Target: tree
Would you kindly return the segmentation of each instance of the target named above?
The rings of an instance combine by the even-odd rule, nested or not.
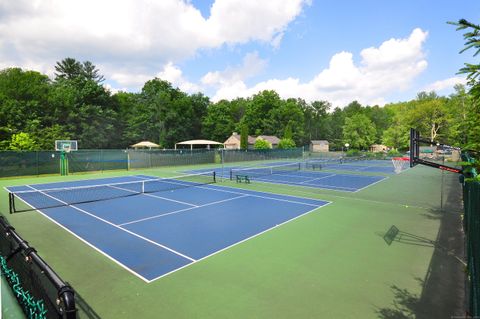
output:
[[[304,137],[303,126],[304,128],[304,116],[300,105],[305,102],[302,100],[296,99],[280,100],[276,107],[271,109],[267,116],[269,118],[264,121],[265,124],[264,128],[266,130],[260,133],[264,134],[271,134],[281,136],[284,134],[284,129],[286,126],[290,126],[293,140],[300,144]]]
[[[286,126],[284,131],[283,138],[286,139],[292,140],[292,126],[290,121]]]
[[[343,109],[343,111],[346,117],[351,117],[358,114],[364,114],[365,110],[362,106],[358,101],[354,101],[350,103]]]
[[[398,124],[388,128],[388,129],[383,132],[383,136],[382,143],[387,146],[391,147],[396,150],[400,148],[404,148],[408,147],[409,135],[409,128]]]
[[[246,150],[248,147],[248,126],[245,124],[243,124],[241,129],[240,144],[240,148],[244,150]]]
[[[366,115],[361,114],[357,114],[350,117],[345,118],[345,123],[343,127],[343,143],[349,143],[352,149],[368,149],[369,146],[375,142],[376,136],[376,130],[373,123],[371,121]]]
[[[429,136],[431,141],[438,139],[442,134],[446,132],[448,121],[447,113],[445,108],[446,106],[446,99],[440,98],[434,94],[429,95],[424,92],[420,92],[416,100],[409,102],[409,107],[404,117],[404,123],[408,124],[412,127],[417,128],[422,136]]]
[[[77,78],[81,76],[83,72],[83,68],[81,63],[75,59],[73,58],[67,57],[61,61],[56,63],[55,68],[55,80],[65,79],[68,80],[72,80]]]
[[[271,149],[272,147],[272,145],[267,141],[263,139],[259,138],[257,138],[254,144],[254,149],[260,150]]]
[[[0,71],[0,126],[6,126],[8,122],[12,128],[19,131],[24,128],[28,120],[44,116],[49,109],[48,99],[50,88],[50,81],[47,76],[34,71],[24,71],[19,68],[10,68]]]
[[[475,51],[473,55],[475,58],[480,52],[480,26],[472,23],[464,19],[461,19],[457,22],[447,22],[457,26],[457,30],[469,30],[463,34],[465,42],[465,46],[460,52],[460,54],[472,48],[474,48]],[[464,63],[465,66],[458,71],[462,74],[467,74],[468,85],[469,84],[471,88],[470,93],[473,94],[475,99],[480,98],[480,84],[478,79],[480,75],[480,64],[476,64]]]
[[[390,108],[375,106],[371,107],[367,106],[365,109],[365,113],[374,124],[377,132],[376,137],[376,143],[381,143],[383,138],[384,131],[388,129],[392,124],[394,117],[394,112]]]
[[[67,57],[61,61],[56,63],[55,68],[55,81],[68,80],[80,80],[93,81],[98,84],[105,80],[104,76],[99,73],[99,71],[93,63],[89,61],[85,61],[82,63],[73,58]]]
[[[343,145],[343,127],[345,123],[345,115],[341,109],[337,107],[329,117],[328,120],[328,125],[330,129],[327,136],[327,140],[331,143],[331,148],[339,150]]]
[[[281,139],[280,140],[278,146],[279,149],[288,149],[295,148],[296,146],[295,142],[290,138],[283,138]]]
[[[209,102],[208,98],[200,94],[188,95],[177,88],[172,87],[171,83],[156,78],[146,82],[141,91],[135,99],[134,107],[129,116],[126,129],[131,132],[127,135],[132,139],[146,139],[157,143],[165,147],[173,147],[176,142],[189,139],[198,138],[201,133],[201,123],[206,113]]]
[[[478,115],[480,112],[480,83],[479,79],[480,73],[480,64],[475,64],[465,63],[463,68],[459,69],[459,73],[467,75],[468,84],[470,88],[469,92],[472,97],[472,105],[467,111],[468,115],[466,118],[466,124],[468,127],[466,142],[465,147],[477,150],[480,150],[480,119]],[[474,24],[464,19],[461,19],[457,22],[449,22],[449,23],[457,26],[457,30],[469,30],[463,34],[465,42],[465,47],[459,52],[462,53],[473,48],[475,51],[473,55],[475,58],[480,52],[480,25]]]
[[[201,93],[194,93],[196,94],[189,95],[188,98],[191,108],[191,112],[190,116],[191,121],[189,126],[189,135],[194,138],[200,138],[202,133],[202,123],[207,114],[210,103],[209,98]],[[224,138],[220,138],[220,141],[224,142]],[[225,137],[228,137],[228,133]]]
[[[253,96],[247,105],[244,115],[242,119],[242,123],[247,123],[250,131],[255,133],[256,135],[265,134],[269,135],[277,133],[274,130],[278,129],[272,116],[271,111],[277,109],[282,102],[279,95],[274,91],[265,90]]]
[[[207,138],[212,140],[219,141],[224,141],[235,129],[235,124],[234,120],[231,115],[231,103],[226,100],[222,100],[218,102],[210,105],[209,105],[207,109],[207,115],[203,118],[202,127],[202,135]]]
[[[95,83],[100,83],[104,81],[105,80],[104,76],[99,73],[99,71],[93,63],[89,61],[84,61],[86,62],[83,62],[81,74],[88,80],[91,80],[97,82]]]
[[[9,147],[9,149],[14,150],[37,150],[38,146],[36,145],[35,140],[27,133],[21,132],[17,134],[13,134]]]
[[[315,101],[310,104],[302,104],[302,111],[304,115],[304,134],[305,132],[304,140],[302,141],[304,145],[309,143],[312,140],[323,139],[327,139],[330,134],[329,131],[329,116],[328,111],[331,107],[330,103],[326,101]]]
[[[469,132],[473,129],[469,127],[469,120],[468,115],[473,106],[471,95],[468,94],[464,85],[458,84],[455,87],[455,93],[451,94],[447,102],[446,109],[448,121],[448,132],[446,135],[447,138],[444,142],[454,146],[463,147],[467,145],[469,140]]]
[[[44,126],[51,126],[57,124],[63,127],[63,131],[67,132],[81,143],[82,148],[109,148],[122,146],[120,143],[122,134],[116,133],[117,111],[115,101],[104,87],[98,83],[92,80],[82,80],[78,79],[63,79],[54,83],[49,102],[53,109],[53,113],[44,119]]]
[[[1,148],[8,148],[11,142],[12,134],[21,132],[30,133],[27,129],[28,124],[34,120],[38,120],[40,125],[47,126],[51,123],[45,123],[45,118],[51,114],[52,108],[49,98],[51,90],[51,82],[47,76],[34,71],[25,71],[19,68],[10,68],[0,71],[0,142]]]

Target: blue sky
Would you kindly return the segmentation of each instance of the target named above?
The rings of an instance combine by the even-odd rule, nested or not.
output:
[[[467,61],[475,61],[471,52],[458,54],[463,45],[462,33],[446,22],[465,18],[475,23],[480,23],[480,1],[468,0],[449,1],[445,0],[390,1],[380,0],[352,1],[286,0],[236,0],[196,1],[164,0],[160,1],[132,0],[84,0],[16,1],[0,0],[0,68],[16,66],[40,71],[52,76],[55,62],[67,57],[91,61],[98,66],[107,79],[105,85],[114,92],[118,90],[138,92],[146,81],[155,77],[162,78],[190,93],[201,91],[215,101],[224,98],[248,97],[263,89],[274,89],[283,97],[300,97],[308,101],[326,100],[341,108],[353,100],[372,105],[412,99],[419,91],[435,89],[439,94],[450,94],[454,84],[465,81],[456,72]]]

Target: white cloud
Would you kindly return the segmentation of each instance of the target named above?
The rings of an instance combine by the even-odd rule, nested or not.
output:
[[[264,70],[267,64],[266,60],[260,58],[257,52],[252,52],[245,55],[242,65],[233,67],[229,67],[223,71],[217,71],[209,72],[201,78],[201,82],[205,85],[217,87],[222,87],[234,84],[240,81],[243,81],[257,75]]]
[[[47,72],[52,69],[55,62],[67,57],[72,57],[82,60],[89,60],[114,72],[104,74],[109,78],[123,68],[131,73],[155,75],[151,70],[157,70],[169,62],[177,63],[181,60],[193,56],[199,49],[218,48],[224,45],[234,45],[254,41],[263,41],[278,47],[280,39],[288,24],[296,18],[310,1],[306,0],[217,0],[212,4],[210,15],[207,19],[187,0],[163,0],[159,1],[139,0],[66,0],[0,0],[0,67],[18,66],[23,67],[34,66],[41,67],[37,71]],[[116,74],[117,79],[125,76]]]
[[[185,79],[183,76],[181,69],[176,66],[171,62],[168,62],[164,67],[162,71],[157,74],[157,77],[163,80],[165,80],[180,88],[183,91],[189,93],[195,93],[201,90],[199,86]]]
[[[438,92],[446,90],[452,90],[456,84],[459,84],[466,85],[467,82],[465,78],[461,77],[452,77],[442,80],[436,81],[428,85],[423,88],[423,91],[428,91],[426,92],[433,91]]]
[[[272,79],[259,83],[249,89],[243,82],[239,83],[239,78],[233,81],[234,85],[230,85],[228,80],[223,80],[224,85],[214,95],[213,100],[228,98],[251,96],[259,91],[268,89],[277,91],[283,98],[300,97],[310,101],[315,100],[328,100],[335,106],[343,106],[354,100],[367,104],[385,104],[385,95],[407,89],[418,75],[426,69],[427,63],[423,49],[423,45],[429,33],[415,28],[407,39],[391,39],[381,44],[378,48],[372,47],[360,51],[361,61],[359,65],[354,64],[353,54],[349,52],[341,52],[336,54],[331,58],[328,68],[320,71],[312,80],[302,83],[298,78]]]
[[[309,5],[311,1],[297,0],[288,1],[266,0],[230,0],[228,1],[215,1],[211,8],[211,16],[208,21],[208,30],[223,42],[232,43],[238,42],[243,43],[253,40],[260,40],[268,42],[273,41],[275,45],[278,45],[278,36],[284,33],[286,27],[295,17],[299,15],[304,5]]]
[[[131,74],[127,71],[118,70],[120,71],[110,72],[109,71],[110,77],[110,79],[114,80],[116,82],[121,86],[138,89],[147,81],[152,79],[154,77],[147,74],[141,74],[139,73]]]

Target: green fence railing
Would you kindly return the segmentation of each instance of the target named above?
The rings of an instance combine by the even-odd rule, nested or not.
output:
[[[477,178],[477,172],[474,166],[476,159],[472,157],[469,153],[465,152],[462,155],[462,160],[472,165],[464,165],[464,176],[462,176],[463,184],[464,218],[465,243],[467,262],[467,284],[468,310],[469,314],[472,318],[476,318],[480,317],[480,182]]]

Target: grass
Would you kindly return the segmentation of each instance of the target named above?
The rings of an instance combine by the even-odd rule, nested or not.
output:
[[[414,296],[422,294],[422,287],[419,282],[427,277],[434,247],[408,245],[395,242],[389,247],[381,238],[393,223],[402,231],[416,234],[435,240],[441,223],[437,213],[440,206],[442,172],[430,168],[417,167],[398,175],[394,175],[379,183],[356,193],[257,183],[246,185],[225,180],[220,185],[327,200],[332,203],[285,225],[149,284],[142,281],[36,212],[21,213],[7,216],[16,229],[64,279],[69,282],[89,305],[103,318],[359,318],[385,318],[383,309],[393,309],[398,292],[393,286]],[[107,172],[94,174],[7,179],[0,180],[1,194],[0,211],[8,212],[7,194],[2,187],[7,186],[136,174],[167,176],[179,175],[177,171],[202,168],[210,166]],[[460,186],[451,182],[452,187]]]

